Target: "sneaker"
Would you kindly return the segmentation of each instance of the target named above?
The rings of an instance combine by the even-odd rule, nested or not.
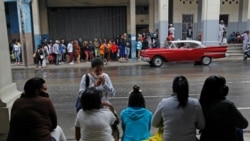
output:
[[[72,62],[70,63],[68,64],[75,64]]]

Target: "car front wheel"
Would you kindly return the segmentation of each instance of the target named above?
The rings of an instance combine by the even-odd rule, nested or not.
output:
[[[157,56],[155,57],[154,58],[152,62],[155,67],[159,67],[162,66],[163,62],[163,59],[161,57]]]
[[[203,65],[209,65],[210,64],[212,60],[211,57],[210,57],[204,56],[206,57],[203,57],[201,62],[202,62]]]

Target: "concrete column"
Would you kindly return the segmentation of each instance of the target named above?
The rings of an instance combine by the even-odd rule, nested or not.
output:
[[[243,23],[242,25],[243,19],[242,21],[243,17],[243,0],[239,0],[239,6],[238,17],[237,30],[236,31],[242,32],[243,28],[242,29]]]
[[[152,33],[155,31],[154,26],[154,0],[148,0],[149,2],[149,32]]]
[[[136,60],[136,5],[135,0],[130,0],[130,23],[131,27],[130,31],[131,39],[131,58],[132,60]]]
[[[33,25],[34,37],[34,41],[35,43],[34,44],[36,49],[41,43],[41,37],[40,26],[40,22],[39,9],[38,0],[33,0],[31,4],[32,10]]]
[[[250,1],[248,0],[248,6],[247,19],[247,29],[245,30],[250,30]]]
[[[48,40],[50,39],[49,34],[48,19],[47,9],[46,0],[38,0],[39,2],[40,19],[42,19],[40,22],[41,38],[41,39],[46,38]]]
[[[160,46],[162,47],[164,46],[164,42],[166,38],[168,35],[168,8],[169,0],[159,0],[159,6],[158,4],[159,9],[158,7],[159,11],[159,34]]]
[[[127,8],[127,30],[130,35],[131,33],[131,18],[130,13],[131,15],[130,8],[130,3],[128,3]]]
[[[34,64],[32,54],[33,56],[33,49],[34,51],[33,43],[32,28],[31,19],[31,15],[30,4],[31,0],[17,0],[17,4],[19,21],[19,27],[21,35],[22,50],[23,62],[25,66],[25,67],[29,67],[29,66]]]
[[[0,40],[1,44],[0,49],[0,76],[0,122],[0,141],[6,141],[7,136],[9,129],[9,113],[8,109],[9,109],[13,102],[20,93],[17,92],[16,85],[12,82],[12,78],[10,62],[10,57],[9,53],[8,44],[6,21],[4,5],[4,1],[0,1],[0,30],[1,36]]]
[[[218,36],[219,24],[220,6],[220,1],[218,0],[203,0],[202,3],[202,38],[202,42],[206,45],[219,45]]]
[[[193,34],[197,36],[194,36],[194,39],[196,39],[198,34],[200,34],[198,33],[202,31],[202,21],[201,23],[202,19],[202,0],[199,0],[198,2],[198,6],[197,21],[197,31],[195,32],[198,32]]]
[[[158,11],[159,7],[159,2],[158,1],[160,0],[153,0],[154,2],[154,20],[155,28],[154,26],[155,30],[158,29],[159,29],[159,9]]]

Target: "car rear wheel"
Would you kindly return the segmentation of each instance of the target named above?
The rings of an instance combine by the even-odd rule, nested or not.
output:
[[[163,62],[163,61],[162,57],[157,56],[155,57],[154,58],[152,62],[152,64],[156,67],[158,67],[162,66]]]
[[[212,60],[211,57],[210,57],[204,56],[206,57],[203,57],[201,62],[202,62],[203,65],[209,65],[210,64]]]

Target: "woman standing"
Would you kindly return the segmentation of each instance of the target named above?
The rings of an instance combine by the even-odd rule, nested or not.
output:
[[[20,55],[21,49],[19,43],[18,45],[18,41],[17,40],[13,46],[14,55],[15,55],[16,64],[20,64]]]
[[[227,86],[226,85],[226,81],[224,77],[220,76],[212,75],[206,79],[202,89],[200,97],[200,101],[202,108],[204,112],[206,123],[205,129],[201,131],[201,136],[200,140],[203,141],[240,141],[236,138],[238,138],[237,131],[239,131],[242,129],[246,128],[248,126],[248,122],[244,116],[239,112],[234,104],[230,100],[226,99],[229,90]],[[239,128],[241,129],[236,129]]]
[[[202,109],[198,100],[193,98],[189,98],[189,88],[187,79],[183,76],[176,76],[173,81],[173,83],[172,87],[173,93],[170,97],[166,98],[163,98],[161,102],[159,103],[155,112],[153,116],[152,123],[152,125],[159,128],[159,127],[163,127],[163,141],[196,141],[196,129],[203,129],[205,126],[205,122],[203,114]]]
[[[73,44],[74,52],[76,58],[76,62],[79,63],[80,63],[80,52],[81,50],[77,40],[75,40]]]
[[[138,37],[137,42],[137,47],[136,45],[137,53],[137,57],[140,62],[141,57],[142,43],[142,38],[140,37]]]
[[[133,90],[130,94],[129,96],[128,107],[122,110],[121,115],[120,113],[122,124],[122,128],[123,132],[122,141],[140,141],[148,139],[150,135],[150,131],[152,114],[149,110],[145,108],[145,101],[140,89],[141,88],[135,85],[133,88]]]
[[[43,62],[44,56],[44,52],[41,46],[40,45],[37,49],[37,51],[36,51],[34,56],[35,58],[36,69],[40,68],[39,67],[40,64],[41,68],[43,68]]]

